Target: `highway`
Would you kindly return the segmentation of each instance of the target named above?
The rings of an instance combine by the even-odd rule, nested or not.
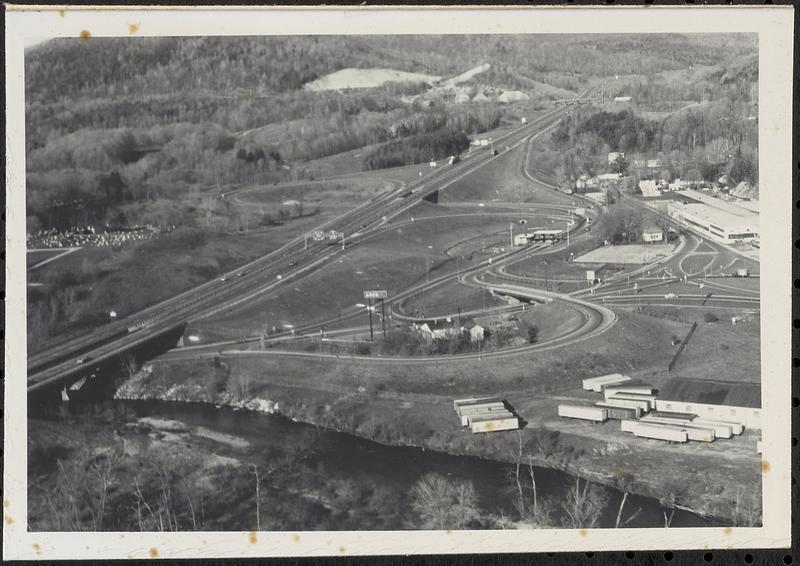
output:
[[[317,268],[341,253],[343,247],[356,245],[359,240],[417,204],[426,197],[445,188],[489,163],[497,157],[486,151],[474,153],[464,162],[443,168],[412,184],[397,187],[366,202],[352,210],[317,227],[319,231],[343,233],[345,242],[309,242],[306,250],[302,235],[260,258],[225,275],[89,333],[56,344],[28,358],[28,393],[59,383],[66,378],[86,373],[97,364],[118,355],[179,324],[207,316],[250,300]],[[515,148],[544,133],[560,119],[565,110],[556,108],[494,140],[495,145]]]

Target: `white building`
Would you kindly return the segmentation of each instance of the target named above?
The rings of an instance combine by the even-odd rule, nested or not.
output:
[[[649,228],[645,228],[642,233],[642,240],[646,243],[664,242],[664,232],[659,228],[651,227]]]
[[[670,215],[683,224],[720,242],[729,244],[738,241],[750,241],[759,237],[759,217],[758,213],[699,191],[685,190],[677,193],[687,199],[670,202],[668,210]]]
[[[611,164],[615,163],[618,159],[624,159],[625,157],[625,153],[623,152],[609,152],[608,155],[608,163]]]
[[[661,196],[661,192],[658,188],[657,182],[654,180],[640,180],[638,186],[642,193],[643,197],[648,198],[658,197]]]
[[[694,414],[701,418],[739,423],[748,428],[761,429],[761,387],[759,383],[733,382],[701,379],[674,378],[668,382],[659,391],[656,403],[656,411],[687,413]]]

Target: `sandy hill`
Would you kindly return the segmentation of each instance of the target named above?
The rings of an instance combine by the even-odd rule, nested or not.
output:
[[[388,82],[421,82],[429,84],[434,84],[442,78],[437,76],[386,69],[354,69],[350,68],[337,71],[319,78],[304,85],[305,89],[313,91],[336,90],[350,88],[373,88],[378,87]]]

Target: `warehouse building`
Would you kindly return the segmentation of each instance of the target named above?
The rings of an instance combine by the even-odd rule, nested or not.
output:
[[[759,237],[759,213],[701,192],[692,190],[678,191],[679,198],[669,203],[669,214],[680,222],[717,241],[729,244],[739,241],[750,241]]]
[[[746,428],[761,429],[761,387],[759,383],[737,382],[704,379],[674,378],[666,383],[660,390],[655,405],[657,411],[693,414],[702,419],[739,423]]]

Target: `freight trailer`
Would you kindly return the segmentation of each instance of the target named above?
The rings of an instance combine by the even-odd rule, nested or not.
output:
[[[696,418],[692,420],[692,424],[709,425],[726,425],[730,427],[731,431],[734,435],[739,435],[743,433],[744,427],[741,423],[721,420],[701,418]]]
[[[624,377],[623,375],[618,373],[610,374],[588,378],[583,379],[582,382],[583,389],[588,391],[594,389],[595,384],[609,383],[614,382],[619,382],[620,378]]]
[[[705,423],[706,424],[699,424],[688,420],[684,420],[646,415],[642,419],[643,422],[650,422],[678,426],[684,428],[692,428],[696,429],[709,430],[713,432],[715,438],[719,438],[728,439],[732,437],[731,427],[726,425]]]
[[[460,417],[462,426],[468,426],[470,418],[474,416],[486,415],[490,413],[494,414],[498,413],[509,412],[508,411],[505,405],[501,403],[497,403],[489,406],[473,407],[462,407]]]
[[[614,395],[605,400],[606,403],[611,403],[616,404],[621,406],[632,407],[639,407],[642,411],[646,413],[650,410],[650,403],[646,400],[636,399],[632,399],[621,397]]]
[[[458,399],[453,402],[454,409],[457,413],[459,411],[459,407],[465,405],[482,403],[489,402],[493,402],[502,401],[496,397],[481,397],[479,398],[474,398]]]
[[[650,394],[624,393],[616,393],[609,396],[607,399],[613,399],[637,401],[642,401],[647,403],[646,410],[651,410],[655,408],[657,396]]]
[[[567,418],[571,418],[591,421],[596,422],[605,422],[608,418],[608,412],[606,409],[599,407],[584,405],[578,405],[560,404],[558,407],[558,416]]]
[[[480,402],[464,405],[459,406],[458,410],[456,411],[459,416],[461,416],[469,412],[484,408],[499,407],[505,407],[505,405],[502,401],[498,400],[487,400],[489,401]]]
[[[499,414],[491,414],[480,416],[476,416],[470,417],[470,421],[469,425],[472,433],[493,432],[507,430],[515,430],[519,428],[519,418],[509,412]]]
[[[634,426],[631,432],[638,437],[653,439],[664,440],[670,442],[684,443],[688,441],[688,435],[686,431],[680,428],[668,425],[654,424],[648,424],[641,421],[634,421]]]
[[[631,407],[617,406],[612,403],[596,402],[595,405],[607,410],[607,415],[608,419],[616,420],[631,419],[638,419],[641,415],[641,409],[638,407]]]
[[[587,378],[582,381],[583,390],[590,390],[598,393],[602,393],[602,387],[614,384],[624,383],[631,380],[631,378],[618,373],[613,374],[609,374],[592,378]]]
[[[614,385],[602,388],[604,396],[607,400],[611,395],[618,394],[629,394],[631,393],[641,395],[655,395],[656,390],[648,384],[633,385],[635,384],[628,385],[627,383],[623,385]]]

